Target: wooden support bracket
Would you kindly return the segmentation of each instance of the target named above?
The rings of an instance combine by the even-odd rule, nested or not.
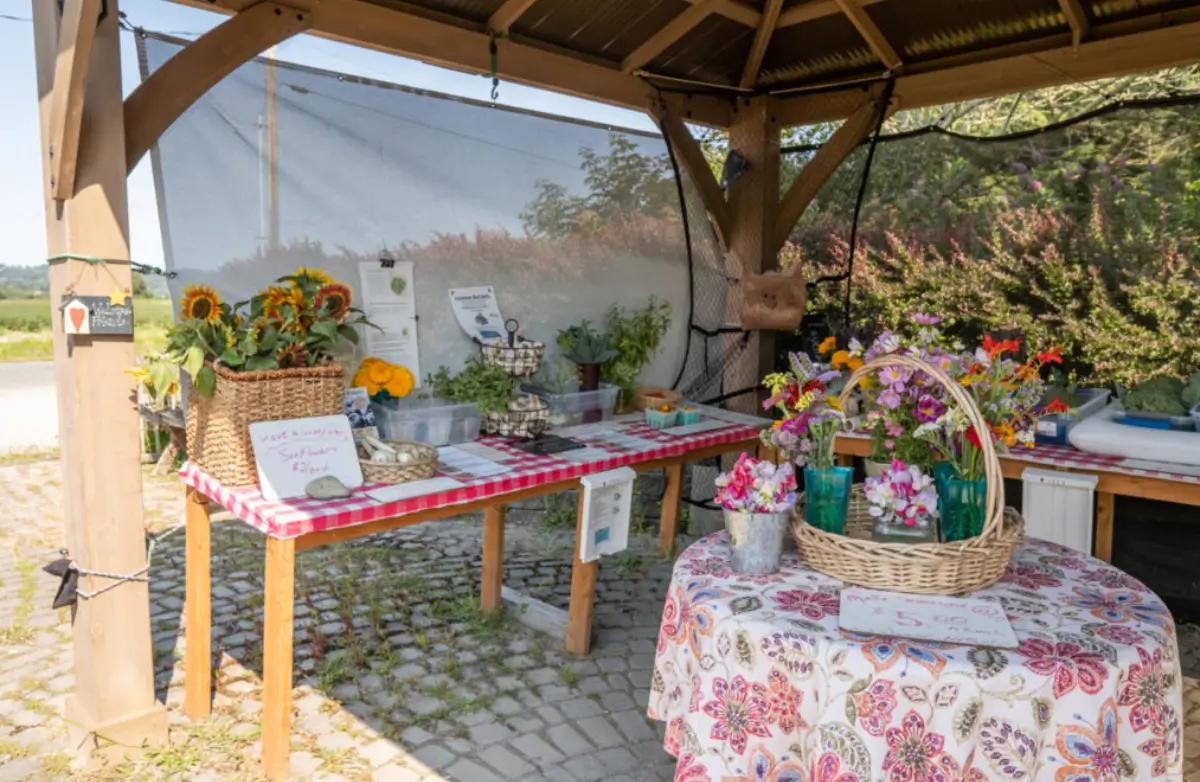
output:
[[[57,56],[55,64],[48,150],[51,197],[56,200],[66,200],[74,195],[75,180],[87,78],[102,0],[65,0],[59,26]]]
[[[1059,5],[1065,16],[1072,33],[1072,39],[1073,47],[1078,48],[1081,42],[1089,34],[1089,21],[1082,5],[1078,0],[1059,0]]]
[[[131,171],[140,159],[183,112],[223,78],[266,49],[311,27],[311,13],[270,2],[259,2],[214,28],[180,51],[134,90],[124,102],[127,170]]]
[[[872,95],[844,121],[840,128],[820,147],[789,188],[780,205],[776,222],[773,248],[776,252],[785,244],[794,226],[822,186],[847,156],[874,128],[878,120],[880,109],[887,109],[878,105],[879,97]]]
[[[491,32],[499,34],[508,32],[511,26],[533,5],[536,0],[506,0],[503,5],[494,12],[488,21],[488,28]]]
[[[651,114],[658,120],[662,121],[679,165],[684,168],[695,185],[723,246],[727,246],[732,237],[732,222],[731,213],[723,192],[706,160],[698,142],[672,107],[659,105]]]
[[[622,61],[621,70],[626,73],[630,73],[648,63],[694,28],[720,7],[725,0],[699,0],[673,19],[664,27],[639,46]]]

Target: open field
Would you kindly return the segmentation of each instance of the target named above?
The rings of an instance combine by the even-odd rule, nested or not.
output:
[[[11,332],[32,333],[49,332],[51,327],[50,314],[50,302],[46,299],[2,299],[0,303],[0,334]],[[173,320],[172,306],[169,299],[139,299],[134,299],[135,327],[153,326],[165,330]]]
[[[49,301],[45,299],[0,299],[0,362],[31,361],[49,361],[53,356]],[[166,345],[166,331],[174,319],[170,299],[134,299],[135,325],[135,342],[139,356],[161,351]]]

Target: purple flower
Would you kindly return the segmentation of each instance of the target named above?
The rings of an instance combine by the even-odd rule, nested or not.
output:
[[[913,314],[913,319],[916,324],[926,326],[931,326],[939,324],[943,319],[939,317],[920,312]]]
[[[1043,189],[1043,185],[1040,181],[1036,180],[1031,180],[1030,183],[1031,188],[1036,192],[1041,192]]]
[[[901,403],[901,398],[894,388],[890,387],[884,390],[878,397],[879,403],[892,410],[896,409]]]
[[[945,406],[931,395],[926,394],[920,397],[914,414],[917,420],[922,423],[928,423],[937,420],[945,411]]]

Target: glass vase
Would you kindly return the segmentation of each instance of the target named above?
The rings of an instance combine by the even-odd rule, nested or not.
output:
[[[950,542],[963,540],[979,536],[982,532],[986,517],[986,506],[987,484],[986,479],[970,480],[959,479],[952,471],[951,476],[946,478],[939,490],[939,499],[944,540]]]
[[[853,467],[834,466],[829,468],[816,468],[808,467],[804,468],[805,488],[805,519],[807,523],[824,531],[843,535],[847,519],[851,486],[853,481],[854,471]]]

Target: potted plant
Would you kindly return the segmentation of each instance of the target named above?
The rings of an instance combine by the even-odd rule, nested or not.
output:
[[[468,358],[462,370],[452,375],[447,367],[443,366],[427,379],[426,385],[434,396],[464,403],[474,403],[483,415],[482,428],[485,433],[528,438],[539,436],[548,424],[549,412],[547,404],[535,395],[518,395],[513,380],[502,366],[484,363],[474,358]]]
[[[592,329],[589,321],[585,320],[580,324],[559,332],[557,342],[563,350],[564,357],[578,365],[580,391],[593,391],[599,388],[603,365],[618,357],[619,351],[615,348],[608,347],[604,336]]]
[[[718,475],[716,502],[723,509],[731,546],[731,568],[735,573],[747,575],[764,575],[778,572],[791,509],[796,501],[796,484],[793,466],[789,463],[777,466],[769,462],[760,461],[743,453],[731,471]]]
[[[936,490],[933,477],[916,465],[907,465],[897,459],[892,462],[880,476],[866,478],[865,495],[869,503],[868,515],[876,519],[873,531],[874,540],[884,542],[933,542],[937,540],[936,522],[938,514]]]
[[[854,469],[834,464],[834,440],[843,429],[845,420],[836,398],[829,395],[829,383],[841,377],[841,372],[813,362],[807,355],[794,353],[789,356],[792,372],[768,375],[763,382],[772,394],[764,403],[764,408],[777,410],[783,417],[762,434],[763,442],[804,468],[805,488],[805,521],[825,531],[841,534],[845,527]]]
[[[192,391],[187,418],[188,457],[228,487],[257,484],[257,472],[247,426],[252,422],[337,414],[342,411],[343,370],[334,360],[334,353],[343,342],[357,343],[356,324],[370,325],[354,307],[351,289],[318,269],[299,269],[244,302],[230,306],[208,285],[196,285],[185,288],[179,319],[168,332],[167,356],[190,378]]]

